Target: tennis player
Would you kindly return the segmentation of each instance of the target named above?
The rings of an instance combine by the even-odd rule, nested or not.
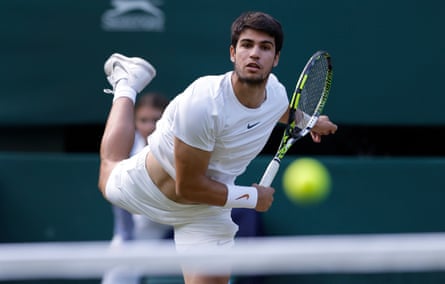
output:
[[[112,207],[114,220],[113,237],[111,243],[111,247],[116,247],[121,245],[126,242],[134,240],[163,239],[167,237],[171,230],[171,226],[154,222],[142,215],[135,215],[120,207],[113,205]],[[156,124],[169,101],[165,96],[159,93],[149,92],[138,96],[134,107],[135,109],[134,115],[135,135],[134,141],[130,156],[135,155],[147,145],[147,138],[154,130]],[[140,278],[142,277],[139,273],[127,271],[122,272],[117,268],[106,273],[102,279],[102,284],[118,284],[122,283],[129,284],[135,284],[140,283]]]
[[[235,233],[239,227],[231,220],[231,208],[250,208],[263,212],[269,209],[273,201],[274,189],[253,184],[248,186],[234,184],[236,177],[243,173],[248,165],[262,150],[277,122],[287,122],[288,97],[285,88],[271,72],[278,63],[283,42],[282,25],[270,15],[260,12],[247,12],[238,17],[232,24],[230,52],[230,58],[234,65],[234,70],[221,75],[200,77],[169,103],[144,149],[133,157],[128,158],[134,138],[134,103],[136,96],[156,75],[155,69],[142,58],[114,54],[106,61],[104,69],[108,79],[113,88],[114,97],[102,140],[100,153],[101,159],[99,179],[99,187],[104,196],[112,203],[136,214],[143,214],[156,222],[172,225],[174,229],[174,239],[178,252],[199,248],[225,248],[233,246]],[[229,283],[230,271],[223,275],[208,275],[184,268],[184,283]],[[311,134],[315,142],[321,142],[321,136],[335,133],[337,126],[326,116],[321,116]]]

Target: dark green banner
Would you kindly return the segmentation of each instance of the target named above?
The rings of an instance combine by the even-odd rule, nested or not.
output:
[[[271,13],[282,22],[285,32],[285,44],[278,67],[274,71],[291,93],[299,74],[309,56],[318,49],[326,49],[332,54],[335,74],[330,98],[325,111],[338,123],[358,124],[407,125],[435,125],[445,123],[442,106],[445,102],[441,89],[442,70],[445,65],[445,43],[442,30],[445,20],[445,4],[439,1],[358,1],[234,1],[112,0],[92,1],[86,0],[16,0],[2,2],[0,13],[1,59],[0,125],[104,123],[112,98],[102,93],[102,89],[108,87],[103,71],[103,63],[112,52],[119,52],[131,56],[141,56],[151,61],[158,71],[158,76],[146,90],[157,90],[173,97],[196,78],[203,75],[222,73],[232,68],[229,58],[230,24],[244,10],[261,10]]]

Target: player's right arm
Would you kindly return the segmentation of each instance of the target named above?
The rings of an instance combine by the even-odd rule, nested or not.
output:
[[[202,203],[219,206],[224,206],[225,202],[226,202],[227,190],[225,185],[219,182],[213,180],[207,177],[206,174],[210,160],[211,152],[205,151],[188,145],[176,137],[174,143],[174,148],[176,175],[176,194],[181,198],[194,203]]]
[[[192,203],[197,203],[221,206],[226,206],[229,194],[227,185],[214,180],[206,176],[211,154],[211,152],[205,151],[188,145],[179,139],[175,137],[175,153],[176,179],[176,193],[180,198]],[[265,187],[254,184],[253,186],[257,192],[257,200],[254,208],[258,211],[267,211],[272,206],[274,189],[270,187]],[[240,189],[240,196],[244,195]]]

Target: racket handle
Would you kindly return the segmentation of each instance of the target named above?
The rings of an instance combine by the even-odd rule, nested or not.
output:
[[[271,185],[279,169],[280,165],[280,161],[276,159],[273,159],[269,164],[264,173],[259,185],[263,186],[267,186],[267,187]]]

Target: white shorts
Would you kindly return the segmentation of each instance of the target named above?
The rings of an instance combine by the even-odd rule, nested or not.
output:
[[[177,203],[169,199],[154,185],[147,172],[145,165],[146,156],[149,151],[149,147],[145,147],[142,151],[130,158],[118,163],[112,172],[107,182],[106,189],[106,197],[113,204],[123,208],[132,213],[144,215],[156,222],[173,226],[175,231],[174,236],[176,246],[179,251],[184,251],[190,248],[195,247],[209,246],[220,247],[234,246],[234,237],[239,227],[232,221],[231,214],[231,209],[216,206],[202,205],[190,205]]]

